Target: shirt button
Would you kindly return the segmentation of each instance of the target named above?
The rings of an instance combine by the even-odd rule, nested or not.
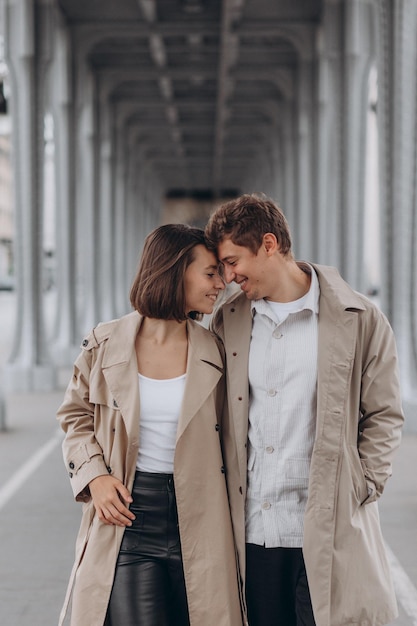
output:
[[[262,509],[267,510],[271,508],[271,503],[267,501],[266,501],[262,503]]]
[[[267,446],[265,449],[265,451],[269,454],[273,453],[274,449],[274,447],[272,446]]]
[[[275,330],[273,333],[273,337],[277,339],[283,338],[282,337],[283,335],[279,330]]]
[[[271,397],[275,396],[277,392],[276,391],[275,389],[269,389],[268,391],[268,395]]]

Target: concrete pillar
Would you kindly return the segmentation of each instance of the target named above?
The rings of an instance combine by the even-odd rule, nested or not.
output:
[[[283,146],[283,130],[281,125],[276,124],[274,131],[272,134],[270,150],[271,154],[271,165],[270,196],[279,204],[281,203],[284,195],[283,166],[284,161]]]
[[[100,286],[98,269],[99,259],[98,174],[97,106],[97,82],[90,69],[86,65],[82,50],[78,50],[76,69],[77,89],[76,96],[77,142],[76,151],[77,155],[76,164],[76,207],[77,211],[76,220],[77,257],[78,325],[80,337],[101,321],[99,312]]]
[[[18,391],[52,390],[56,383],[55,371],[50,358],[44,327],[42,285],[43,249],[42,235],[43,231],[43,185],[44,141],[43,132],[47,71],[51,54],[51,2],[38,3],[31,0],[6,0],[5,7],[6,56],[10,72],[12,99],[15,199],[16,238],[15,247],[17,290],[17,315],[14,345],[10,359],[5,369],[6,388]]]
[[[314,173],[316,180],[316,206],[317,262],[324,264],[340,266],[340,232],[339,223],[340,215],[337,209],[339,203],[341,179],[341,161],[340,156],[341,132],[340,105],[342,77],[340,46],[340,5],[332,4],[325,4],[323,18],[317,34],[317,47],[318,63],[316,96],[317,100],[316,108],[317,112],[316,157],[314,168]]]
[[[345,279],[355,288],[363,291],[365,287],[365,274],[363,270],[363,246],[365,189],[364,185],[366,145],[366,121],[368,98],[368,80],[370,68],[375,54],[375,46],[372,26],[373,16],[371,0],[330,0],[324,3],[323,19],[318,31],[317,44],[318,63],[317,102],[317,141],[316,152],[317,158],[314,175],[316,185],[317,225],[316,229],[317,257],[320,262],[338,267]]]
[[[143,206],[142,206],[144,195],[143,191],[144,169],[139,161],[137,154],[138,149],[137,145],[136,138],[132,133],[128,131],[128,164],[126,210],[126,231],[127,235],[125,244],[126,248],[126,272],[125,283],[128,292],[137,269],[143,242],[146,235],[146,228],[142,225],[145,219]]]
[[[360,291],[365,291],[365,281],[363,246],[365,189],[364,182],[364,175],[366,168],[366,124],[368,97],[368,81],[370,68],[374,57],[372,23],[372,4],[366,0],[345,0],[343,21],[344,35],[343,75],[344,79],[341,113],[343,121],[342,144],[342,160],[341,217],[340,221],[341,235],[341,273],[352,286]]]
[[[101,320],[109,320],[115,318],[115,249],[114,226],[115,225],[113,183],[114,147],[113,142],[114,136],[112,132],[112,111],[109,105],[108,90],[99,77],[98,128],[98,188],[99,196],[97,205],[98,215],[99,251],[98,273],[99,285],[99,316]]]
[[[297,214],[296,231],[294,235],[297,248],[297,255],[307,260],[312,259],[316,256],[315,245],[315,225],[314,184],[312,176],[314,139],[313,135],[314,119],[313,89],[314,65],[310,58],[300,58],[297,70],[297,123],[296,130],[297,152],[297,183],[296,187],[297,207]]]
[[[286,101],[283,106],[282,115],[282,121],[283,161],[282,165],[283,173],[283,194],[280,200],[280,205],[289,223],[292,234],[294,236],[296,229],[296,210],[295,175],[296,160],[295,153],[295,138],[294,134],[295,122],[294,104],[293,101]],[[297,256],[297,242],[294,240],[294,251]]]
[[[417,219],[417,171],[416,156],[417,134],[417,3],[412,0],[382,0],[374,3],[378,16],[378,110],[380,161],[380,195],[382,215],[382,239],[381,250],[383,283],[381,297],[382,306],[392,323],[397,340],[405,411],[407,416],[406,429],[417,432]]]
[[[115,257],[115,299],[116,315],[120,316],[130,310],[127,278],[127,256],[126,252],[127,230],[126,224],[127,202],[128,169],[127,148],[127,139],[124,124],[124,120],[121,116],[117,107],[113,116],[113,142],[115,153],[115,160],[113,169],[114,181],[114,229],[115,245],[114,249]]]
[[[63,366],[70,366],[78,352],[81,338],[78,332],[76,321],[77,317],[76,296],[77,298],[76,281],[75,190],[75,134],[72,77],[72,54],[70,33],[65,24],[58,21],[56,29],[56,51],[52,68],[52,76],[54,87],[52,91],[52,104],[55,132],[56,220],[56,236],[57,246],[56,250],[57,274],[56,284],[57,294],[57,312],[54,341],[54,362]],[[61,18],[57,15],[57,21]]]

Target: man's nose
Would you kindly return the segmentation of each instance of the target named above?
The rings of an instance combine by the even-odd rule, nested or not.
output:
[[[236,275],[232,267],[225,265],[223,270],[223,274],[225,282],[229,284],[230,283],[232,282]]]
[[[215,288],[222,290],[225,289],[225,283],[223,279],[220,275],[217,274],[216,277],[215,284]]]

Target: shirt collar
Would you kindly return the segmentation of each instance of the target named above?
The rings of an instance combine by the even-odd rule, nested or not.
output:
[[[317,275],[313,268],[310,264],[303,262],[299,262],[298,264],[300,268],[311,276],[311,283],[304,302],[299,311],[306,310],[310,310],[314,313],[318,314],[319,310],[319,305],[320,289]],[[271,310],[266,300],[264,299],[251,301],[251,309],[252,317],[254,317],[256,313],[270,315]]]

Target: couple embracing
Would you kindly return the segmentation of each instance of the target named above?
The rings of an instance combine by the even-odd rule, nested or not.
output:
[[[377,307],[346,284],[335,269],[295,260],[288,225],[280,208],[265,196],[245,195],[217,207],[204,230],[172,223],[158,228],[147,237],[130,296],[133,312],[120,319],[98,325],[84,340],[58,418],[65,433],[64,457],[75,499],[83,503],[83,514],[76,546],[76,557],[60,621],[63,625],[70,602],[72,626],[382,626],[396,617],[396,603],[379,523],[377,501],[391,472],[392,457],[399,444],[402,421],[395,342],[389,323]],[[240,286],[223,305],[215,306],[227,282]],[[213,314],[209,331],[198,323],[204,314]]]

